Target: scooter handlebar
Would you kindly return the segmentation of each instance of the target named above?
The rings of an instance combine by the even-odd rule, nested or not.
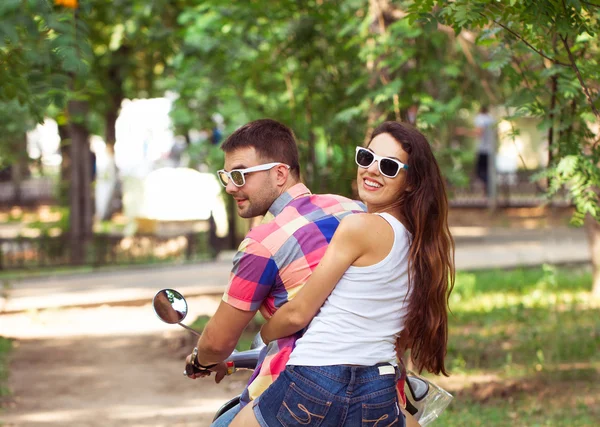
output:
[[[236,369],[255,369],[257,365],[258,361],[262,348],[257,348],[249,350],[240,352],[234,352],[226,359],[226,363],[227,361],[233,362]]]

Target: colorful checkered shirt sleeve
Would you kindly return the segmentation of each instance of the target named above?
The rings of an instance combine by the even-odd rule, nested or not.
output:
[[[277,276],[279,272],[276,264],[268,250],[260,243],[250,238],[246,238],[240,245],[233,261],[233,267],[228,287],[223,297],[224,301],[237,309],[245,311],[255,311],[259,309],[263,302],[268,297]]]

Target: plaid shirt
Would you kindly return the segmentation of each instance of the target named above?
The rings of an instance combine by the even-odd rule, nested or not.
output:
[[[365,212],[364,204],[340,196],[332,195],[312,195],[305,185],[297,184],[279,197],[273,204],[260,225],[252,229],[241,244],[236,255],[228,289],[222,298],[225,302],[238,309],[246,311],[253,311],[259,309],[265,318],[270,318],[276,310],[292,298],[307,281],[313,271],[320,261],[341,219],[348,214]],[[296,334],[270,343],[262,353],[257,367],[242,395],[242,405],[257,397],[272,384],[283,370],[300,334]]]

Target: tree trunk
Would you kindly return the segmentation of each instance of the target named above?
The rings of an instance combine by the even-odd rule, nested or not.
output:
[[[116,141],[116,131],[115,127],[119,112],[120,102],[118,106],[111,103],[105,117],[105,142],[108,146],[112,146],[114,148]]]
[[[114,154],[114,146],[116,142],[116,124],[120,111],[121,105],[125,97],[123,85],[123,75],[122,71],[123,63],[127,60],[130,50],[127,46],[123,45],[114,54],[111,65],[108,70],[108,105],[105,117],[105,142],[108,147],[107,151]],[[105,210],[101,220],[109,220],[113,212],[111,207]],[[109,206],[113,206],[113,200],[115,196],[114,189],[109,197]],[[122,200],[118,204],[122,206]]]
[[[85,133],[85,140],[82,139],[81,152],[81,179],[82,185],[80,188],[80,199],[82,215],[82,232],[85,242],[92,238],[93,232],[94,202],[94,188],[92,184],[94,179],[95,162],[96,158],[91,152],[89,140],[89,132],[84,125]]]
[[[109,108],[105,116],[105,140],[107,147],[107,152],[114,156],[114,146],[116,142],[116,121],[120,112],[120,108],[123,98],[121,93],[117,96],[112,96]],[[109,197],[108,207],[99,219],[104,221],[110,219],[113,213],[114,199],[118,196],[113,188]],[[118,204],[122,206],[122,200]],[[115,169],[116,171],[116,164]]]
[[[68,107],[70,122],[69,128],[70,138],[70,157],[71,161],[70,176],[70,237],[71,259],[74,264],[79,264],[85,262],[87,242],[92,237],[93,215],[91,192],[91,154],[89,144],[89,133],[85,123],[88,108],[87,101],[70,101]]]
[[[82,246],[81,225],[81,207],[79,202],[80,188],[83,184],[80,182],[79,163],[81,159],[80,149],[81,141],[83,135],[78,125],[70,124],[70,158],[71,162],[70,169],[69,197],[70,201],[70,213],[69,217],[70,229],[69,231],[70,235],[71,261],[75,264],[81,263]],[[69,109],[74,108],[70,104]]]
[[[600,223],[588,214],[585,221],[585,226],[590,246],[591,258],[593,269],[593,281],[592,294],[596,297],[600,297]]]
[[[14,190],[13,204],[20,205],[23,203],[22,186],[23,181],[28,175],[27,135],[24,132],[18,139],[13,147],[16,151],[15,156],[15,160],[11,169],[11,179]]]
[[[71,169],[70,138],[69,129],[67,124],[58,124],[58,132],[61,140],[60,143],[60,153],[62,159],[60,169],[60,178],[58,198],[58,204],[65,207],[70,205],[70,189]]]
[[[121,47],[117,52],[113,63],[108,71],[110,90],[108,102],[108,106],[105,118],[105,140],[106,144],[114,147],[116,140],[116,130],[115,126],[120,111],[121,105],[124,99],[124,93],[120,59],[123,55],[127,55],[128,49]]]

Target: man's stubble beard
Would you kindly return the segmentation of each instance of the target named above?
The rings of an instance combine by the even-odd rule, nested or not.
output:
[[[277,189],[273,188],[269,193],[262,196],[258,196],[253,200],[248,199],[248,204],[247,208],[243,211],[238,211],[238,215],[242,218],[247,219],[265,215],[268,211],[271,206],[275,201],[278,197]]]

